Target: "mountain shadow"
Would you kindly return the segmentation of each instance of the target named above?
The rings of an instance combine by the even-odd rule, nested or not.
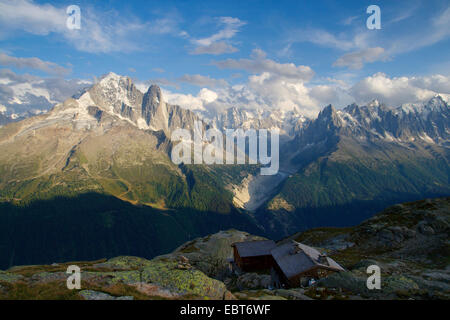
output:
[[[359,224],[385,208],[398,203],[416,201],[428,198],[436,198],[449,196],[449,193],[427,193],[421,194],[401,193],[397,193],[388,197],[378,198],[370,200],[354,200],[345,204],[323,206],[321,207],[312,207],[298,208],[293,211],[289,211],[281,209],[277,210],[269,210],[262,208],[255,214],[256,218],[265,231],[265,235],[270,238],[276,240],[282,239],[289,235],[299,231],[305,231],[319,227],[351,227]]]
[[[46,264],[55,262],[89,260],[114,257],[120,255],[131,255],[149,258],[169,252],[188,240],[226,229],[235,228],[258,234],[263,234],[249,215],[234,210],[226,214],[188,209],[160,210],[145,206],[137,206],[111,196],[94,193],[87,193],[73,197],[57,197],[50,200],[38,200],[25,205],[16,205],[9,203],[0,203],[0,270],[16,265],[33,264]]]

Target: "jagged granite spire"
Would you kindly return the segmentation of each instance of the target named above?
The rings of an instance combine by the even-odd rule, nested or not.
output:
[[[151,85],[145,95],[153,102],[153,101],[158,104],[162,101],[163,101],[161,90],[159,86],[155,85]]]

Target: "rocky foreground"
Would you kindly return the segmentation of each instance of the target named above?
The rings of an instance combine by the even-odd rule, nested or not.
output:
[[[227,259],[231,257],[231,244],[237,241],[254,240],[262,238],[235,230],[223,231],[206,237],[187,242],[172,253],[149,260],[142,258],[125,256],[90,262],[75,262],[36,266],[18,266],[0,272],[0,299],[195,299],[295,299],[299,300],[314,299],[450,299],[449,237],[450,225],[450,198],[442,198],[395,205],[355,227],[343,228],[319,228],[296,234],[282,241],[296,240],[319,248],[345,267],[348,271],[332,275],[307,288],[269,290],[270,275],[253,273],[234,274],[229,271]],[[366,268],[374,263],[381,268],[381,290],[368,290],[366,284],[367,277]],[[66,270],[69,265],[78,265],[81,269],[81,290],[68,290],[66,286],[67,277]]]

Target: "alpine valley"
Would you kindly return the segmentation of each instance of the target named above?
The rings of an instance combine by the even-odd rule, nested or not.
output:
[[[277,240],[314,227],[339,227],[356,225],[388,206],[396,203],[450,195],[450,116],[448,102],[439,95],[422,105],[387,106],[375,100],[364,106],[350,105],[341,110],[327,105],[314,120],[294,111],[289,112],[245,109],[238,106],[213,114],[194,112],[166,102],[159,87],[153,85],[144,93],[137,89],[130,78],[110,73],[93,85],[54,107],[50,111],[0,126],[0,270],[19,265],[108,258],[124,255],[133,255],[149,259],[171,251],[186,241],[232,228]],[[175,165],[169,157],[174,144],[169,140],[173,131],[180,128],[194,130],[195,121],[203,121],[204,128],[214,127],[220,130],[280,128],[280,170],[277,175],[261,177],[258,165]]]

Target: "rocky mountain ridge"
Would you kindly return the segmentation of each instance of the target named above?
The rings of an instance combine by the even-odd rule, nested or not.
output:
[[[72,101],[78,103],[79,112],[95,117],[99,122],[103,113],[128,121],[143,130],[162,131],[169,137],[171,132],[178,128],[193,128],[193,123],[200,119],[190,111],[177,106],[170,105],[164,101],[159,87],[155,85],[150,86],[145,94],[139,91],[129,77],[120,76],[114,73],[110,73],[103,77],[100,81],[89,88],[87,88],[74,97]],[[59,105],[55,106],[52,112],[65,110],[64,106],[65,102],[62,107]]]

